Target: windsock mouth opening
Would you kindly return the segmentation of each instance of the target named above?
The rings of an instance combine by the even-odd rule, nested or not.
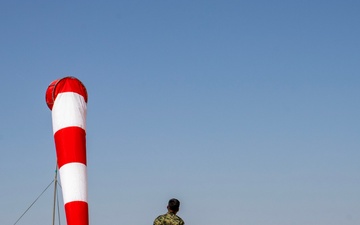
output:
[[[86,88],[81,81],[74,77],[70,76],[59,79],[55,80],[49,84],[48,88],[47,88],[45,97],[47,106],[48,106],[50,110],[52,110],[54,103],[55,100],[57,96],[60,92],[75,92],[83,96],[86,103],[88,99],[87,91]]]

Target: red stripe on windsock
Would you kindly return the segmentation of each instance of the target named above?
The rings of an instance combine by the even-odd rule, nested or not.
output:
[[[82,128],[78,127],[68,127],[60,130],[56,132],[54,136],[55,140],[56,149],[58,164],[59,168],[68,163],[75,162],[82,163],[86,165],[86,143],[85,132]]]
[[[67,221],[67,225],[87,225],[89,224],[88,205],[86,202],[79,201],[75,201],[73,202],[72,202],[65,204],[66,217]]]
[[[45,98],[46,98],[46,102],[51,111],[52,107],[56,98],[59,93],[70,92],[74,92],[79,94],[83,96],[86,103],[87,103],[88,99],[87,91],[85,87],[81,82],[81,81],[74,77],[66,77],[61,79],[53,81],[49,86],[47,90]]]
[[[62,79],[55,85],[54,94],[54,99],[56,99],[57,94],[67,92],[74,92],[79,94],[83,96],[85,100],[86,103],[87,101],[87,92],[85,86],[77,79],[73,77],[67,77]]]

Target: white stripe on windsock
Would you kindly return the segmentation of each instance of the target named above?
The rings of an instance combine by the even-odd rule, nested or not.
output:
[[[82,201],[87,202],[87,174],[86,169],[87,171],[86,165],[85,165],[81,163],[69,163],[62,166],[59,171],[60,172],[61,186],[62,184],[63,194],[64,204],[74,201]]]
[[[74,92],[65,92],[57,95],[52,110],[53,133],[55,134],[60,129],[67,127],[75,126],[80,127],[86,130],[86,114],[87,106],[83,96],[78,94]]]

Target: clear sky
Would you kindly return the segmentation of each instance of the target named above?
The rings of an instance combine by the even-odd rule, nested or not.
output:
[[[12,225],[53,179],[56,162],[50,111],[45,104],[45,91],[52,80],[73,75],[84,83],[88,91],[87,137],[90,221],[91,225],[123,224],[144,225],[151,224],[156,216],[165,213],[168,199],[175,197],[181,201],[180,215],[188,225],[196,224],[217,225],[356,225],[360,223],[360,30],[360,2],[355,0],[212,1],[161,0],[129,1],[0,1],[0,127],[0,225]],[[18,223],[29,225],[52,224],[53,189],[51,186]],[[62,214],[61,224],[66,224]]]

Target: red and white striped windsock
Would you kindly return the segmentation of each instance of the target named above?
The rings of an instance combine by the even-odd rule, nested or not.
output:
[[[66,77],[54,81],[50,84],[46,92],[46,102],[52,113],[52,120],[57,159],[64,202],[67,224],[70,225],[89,225],[87,186],[87,171],[86,148],[86,128],[87,92],[85,86],[77,79],[73,77]]]

